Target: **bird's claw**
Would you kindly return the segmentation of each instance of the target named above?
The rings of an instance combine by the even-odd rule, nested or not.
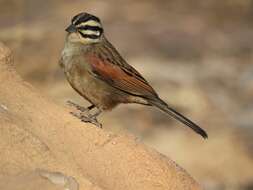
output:
[[[81,106],[69,100],[65,103],[67,103],[67,105],[74,107],[78,110],[82,112],[88,112],[89,110],[90,109]]]
[[[85,116],[81,118],[81,121],[84,122],[92,123],[93,124],[100,128],[102,128],[102,124],[98,122],[97,118],[93,117],[87,117]]]
[[[88,114],[89,115],[85,115],[82,113],[78,113],[70,112],[71,114],[79,119],[83,122],[87,123],[91,123],[100,128],[102,128],[102,124],[98,122],[97,118],[92,115]]]

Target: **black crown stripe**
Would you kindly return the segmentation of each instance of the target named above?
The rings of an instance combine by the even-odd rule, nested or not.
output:
[[[78,25],[85,22],[92,20],[97,22],[100,23],[100,19],[95,16],[85,13],[80,13],[82,14],[77,15],[72,19],[72,23],[75,23],[73,24]]]

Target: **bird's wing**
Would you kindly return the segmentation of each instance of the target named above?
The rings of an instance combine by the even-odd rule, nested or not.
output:
[[[141,74],[123,60],[123,58],[119,57],[117,57],[121,59],[120,62],[116,62],[120,60],[118,59],[115,60],[115,54],[111,57],[107,55],[113,55],[111,54],[98,52],[94,53],[95,52],[88,54],[88,61],[91,66],[92,72],[93,75],[100,79],[104,81],[108,84],[120,90],[132,95],[144,97],[148,98],[157,97],[158,97],[157,93],[154,90],[148,83],[141,75]],[[116,53],[116,56],[121,56],[114,50],[114,54]]]

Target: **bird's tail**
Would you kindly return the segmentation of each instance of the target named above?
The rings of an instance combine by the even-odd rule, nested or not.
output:
[[[149,103],[154,106],[155,106],[161,110],[165,112],[177,120],[189,127],[204,138],[204,139],[208,138],[208,136],[206,132],[201,128],[190,120],[184,116],[168,106],[163,100],[159,99],[154,99],[156,100],[149,100]]]

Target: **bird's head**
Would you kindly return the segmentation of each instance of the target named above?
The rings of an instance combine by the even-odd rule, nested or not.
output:
[[[99,18],[93,15],[84,12],[78,14],[72,18],[71,23],[66,29],[67,35],[67,40],[70,42],[74,43],[89,44],[101,42],[100,41],[103,34],[103,28]]]

